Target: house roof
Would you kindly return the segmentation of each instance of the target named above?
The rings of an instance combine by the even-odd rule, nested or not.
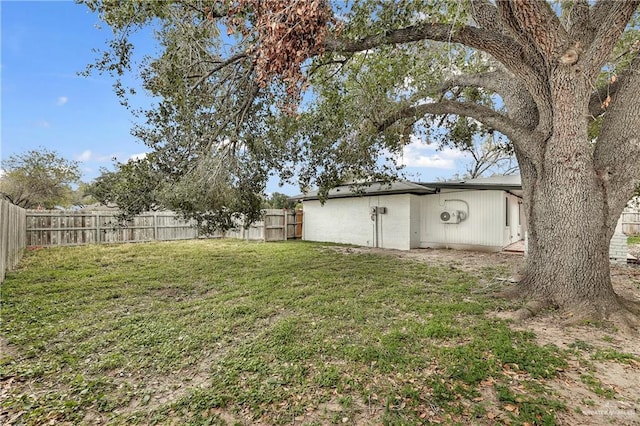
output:
[[[360,187],[356,184],[347,184],[336,187],[329,191],[327,198],[342,198],[362,196],[372,196],[398,194],[431,194],[436,192],[436,189],[425,184],[417,183],[406,181],[399,181],[395,182],[377,182]],[[319,200],[318,191],[311,191],[304,194],[303,193],[290,198],[296,200]]]
[[[486,178],[479,178],[463,180],[458,180],[422,183],[424,185],[436,188],[465,189],[491,189],[514,190],[521,190],[522,188],[520,175],[509,175],[507,176],[494,176]]]
[[[401,194],[411,194],[422,195],[435,193],[442,189],[504,190],[513,192],[517,195],[521,195],[521,180],[519,175],[513,175],[509,176],[495,176],[487,178],[481,178],[462,180],[431,182],[420,182],[400,181],[388,183],[386,182],[377,182],[358,188],[356,184],[348,184],[339,186],[330,190],[328,194],[327,198],[342,198],[362,196],[371,196]],[[294,200],[319,200],[318,191],[309,191],[311,192],[290,197]]]

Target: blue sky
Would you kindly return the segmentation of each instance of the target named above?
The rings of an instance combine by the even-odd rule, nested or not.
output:
[[[84,181],[90,181],[98,175],[101,167],[111,168],[113,157],[122,162],[147,151],[147,146],[129,134],[135,119],[120,103],[112,89],[113,80],[108,75],[77,76],[98,56],[91,49],[105,47],[110,35],[109,27],[98,28],[100,21],[86,6],[67,1],[11,1],[1,0],[0,4],[1,26],[1,137],[0,158],[43,147],[56,151],[65,158],[80,161]],[[458,152],[450,150],[437,152],[433,146],[426,146],[417,142],[406,147],[403,160],[416,180],[429,181],[453,175],[464,159]],[[136,52],[140,55],[155,53],[155,44],[150,34],[143,34],[136,39]],[[267,192],[277,191],[293,194],[299,191],[294,187],[279,188],[275,180],[268,185]],[[148,105],[150,100],[140,93],[133,101],[136,106]]]
[[[109,35],[109,28],[97,29],[98,19],[87,7],[66,1],[26,2],[2,1],[0,5],[2,36],[1,46],[2,56],[2,146],[0,154],[2,158],[42,146],[59,152],[63,157],[80,161],[85,181],[98,176],[100,167],[111,165],[114,157],[121,161],[145,151],[146,147],[129,134],[133,117],[119,102],[112,90],[112,80],[107,76],[95,75],[87,78],[76,75],[98,56],[91,49],[104,47]],[[148,40],[145,47],[153,47]]]

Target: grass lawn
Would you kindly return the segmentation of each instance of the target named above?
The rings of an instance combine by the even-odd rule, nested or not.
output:
[[[419,424],[433,422],[468,424],[555,424],[558,413],[569,410],[547,383],[567,365],[567,349],[537,345],[531,332],[511,330],[507,323],[488,313],[513,307],[491,296],[479,281],[503,272],[489,267],[470,273],[456,268],[373,254],[345,254],[319,244],[296,242],[264,244],[227,240],[76,247],[33,251],[26,255],[19,270],[9,274],[2,288],[2,336],[5,342],[0,367],[2,385],[2,419],[17,424],[237,424]],[[596,378],[588,375],[586,384],[597,392],[603,389]]]
[[[629,236],[627,239],[627,243],[630,244],[640,244],[640,236]]]

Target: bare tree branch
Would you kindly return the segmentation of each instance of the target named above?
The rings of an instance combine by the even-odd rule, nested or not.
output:
[[[520,44],[528,57],[538,57],[538,59],[544,62],[544,60],[540,55],[540,53],[532,39],[525,33],[521,31],[521,26],[512,9],[512,2],[505,0],[496,1],[498,15],[498,19],[500,20],[508,35]]]

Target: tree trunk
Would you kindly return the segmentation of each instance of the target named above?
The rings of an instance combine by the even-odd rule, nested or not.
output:
[[[604,318],[620,307],[613,289],[610,277],[609,244],[612,234],[607,224],[607,207],[603,199],[602,188],[598,183],[593,170],[578,171],[564,167],[557,167],[532,180],[534,186],[531,210],[533,214],[529,227],[529,246],[525,284],[528,294],[544,303],[561,307],[577,313]]]
[[[609,207],[607,201],[606,187],[593,165],[592,148],[587,135],[587,122],[589,90],[585,81],[568,70],[556,70],[552,83],[553,129],[543,148],[544,153],[536,163],[521,169],[529,224],[528,256],[525,278],[521,284],[526,295],[544,306],[555,306],[564,309],[576,320],[589,319],[602,320],[621,310],[620,300],[613,290],[610,275],[609,244],[614,230],[609,222]]]

